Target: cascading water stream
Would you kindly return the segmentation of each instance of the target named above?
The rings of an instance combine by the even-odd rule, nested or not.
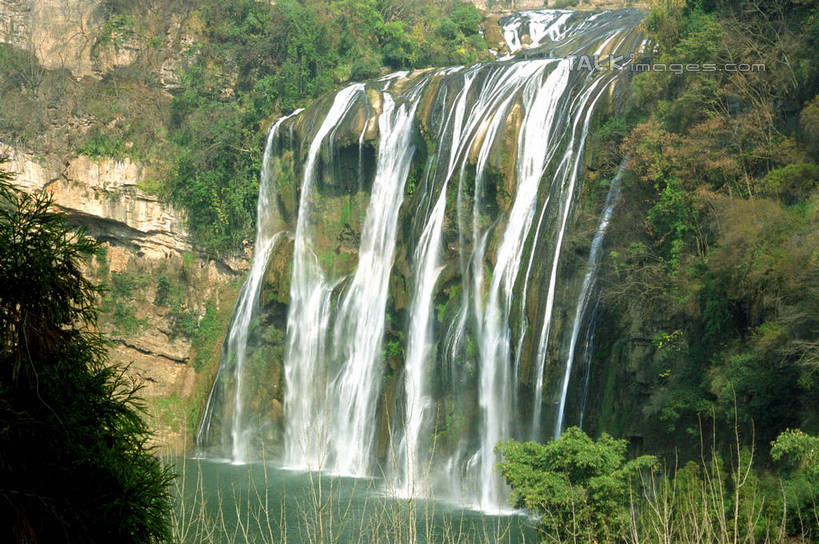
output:
[[[255,249],[250,272],[241,290],[227,336],[226,358],[234,364],[233,380],[234,384],[232,412],[232,420],[230,428],[231,448],[231,458],[234,463],[245,463],[250,456],[249,450],[255,430],[244,417],[247,400],[244,393],[244,370],[247,353],[247,342],[250,323],[257,309],[261,283],[272,250],[283,233],[281,225],[276,223],[275,207],[271,205],[271,195],[275,192],[273,176],[271,170],[271,160],[282,123],[291,117],[301,113],[300,108],[287,116],[281,118],[270,128],[266,143],[260,175],[259,194],[257,205],[257,223]],[[203,422],[199,427],[196,443],[203,444],[209,431],[214,408],[212,402],[216,386],[220,383],[217,377],[208,399],[203,415]]]
[[[533,431],[535,438],[539,438],[539,429],[542,404],[542,396],[546,354],[551,326],[559,260],[568,219],[572,203],[584,146],[595,104],[605,90],[605,85],[599,84],[606,81],[601,79],[594,82],[576,101],[577,107],[573,109],[574,119],[571,143],[564,154],[559,167],[562,179],[561,186],[566,187],[563,198],[559,199],[562,207],[549,279],[544,316],[537,351],[535,386],[534,390]]]
[[[594,113],[621,74],[577,69],[569,54],[609,55],[641,43],[635,27],[642,15],[635,10],[593,13],[546,9],[501,20],[510,50],[526,48],[526,54],[463,67],[391,74],[373,82],[350,85],[288,122],[292,137],[289,146],[276,151],[300,181],[294,193],[283,187],[276,205],[260,198],[259,207],[279,208],[294,232],[283,347],[283,412],[281,458],[287,468],[322,470],[355,477],[386,473],[388,487],[400,497],[444,496],[485,512],[508,512],[507,490],[496,470],[498,440],[540,437],[545,388],[563,389],[552,415],[561,427],[572,364],[594,285],[590,263],[582,284],[567,282],[564,296],[560,261],[582,180],[583,151]],[[246,350],[255,310],[278,231],[260,224],[254,259],[226,344],[225,369]],[[232,396],[222,393],[232,459],[247,461],[259,436],[247,422],[249,382],[237,378]],[[553,325],[553,314],[576,297],[575,323]],[[610,217],[608,201],[588,259],[600,259],[598,245]],[[544,383],[546,366],[565,360],[560,383]],[[338,255],[355,258],[338,267],[333,259]],[[268,432],[266,440],[276,441],[276,432]],[[391,348],[400,339],[403,351]]]
[[[326,410],[325,385],[327,378],[323,365],[328,355],[325,344],[330,315],[330,297],[334,286],[327,282],[313,247],[310,228],[312,188],[315,182],[317,159],[325,138],[332,137],[332,132],[364,92],[363,84],[353,84],[338,92],[310,145],[304,170],[295,238],[285,361],[285,399],[284,406],[286,414],[284,463],[287,467],[317,469],[325,467],[327,429],[325,423]]]
[[[511,369],[509,363],[512,357],[508,324],[512,301],[512,294],[520,265],[523,249],[535,211],[536,200],[546,154],[559,102],[569,81],[569,60],[558,61],[543,83],[539,78],[530,78],[523,90],[524,99],[527,109],[520,133],[518,158],[516,195],[498,252],[482,326],[482,333],[478,348],[481,355],[480,380],[480,391],[482,418],[481,446],[479,452],[481,487],[480,505],[484,510],[504,506],[506,494],[494,469],[499,459],[494,452],[495,445],[503,438],[511,435]]]
[[[615,207],[619,201],[621,190],[621,178],[625,168],[625,161],[623,161],[615,177],[612,179],[598,228],[593,239],[588,259],[586,265],[586,271],[577,303],[570,340],[568,355],[563,375],[560,399],[554,432],[554,437],[559,439],[563,426],[565,407],[578,336],[586,313],[595,279],[601,254],[603,241]]]
[[[432,299],[435,285],[442,268],[439,255],[445,207],[445,191],[442,191],[423,232],[414,258],[419,265],[415,279],[415,290],[412,301],[405,373],[406,416],[403,438],[398,448],[398,475],[395,492],[400,497],[411,497],[429,492],[428,478],[430,473],[423,467],[426,461],[420,446],[423,427],[431,404],[425,386],[427,363],[431,353]]]
[[[359,260],[355,275],[339,307],[335,328],[336,358],[342,362],[341,372],[331,385],[328,395],[335,407],[334,423],[327,437],[332,457],[332,470],[338,474],[361,476],[368,474],[373,433],[372,416],[375,412],[375,401],[379,391],[380,356],[385,323],[385,314],[389,277],[394,255],[398,214],[413,153],[412,136],[413,119],[417,102],[413,98],[397,106],[389,93],[382,93],[382,111],[378,116],[379,144],[374,182],[362,232]]]
[[[591,380],[591,365],[593,357],[595,334],[596,330],[597,304],[595,304],[588,316],[583,351],[583,361],[585,368],[585,373],[583,383],[583,387],[578,414],[578,427],[583,429],[585,415],[587,410]]]
[[[408,344],[406,388],[407,405],[416,407],[408,411],[407,424],[401,452],[404,457],[404,471],[399,489],[403,491],[429,486],[422,483],[430,476],[418,470],[429,456],[418,447],[423,423],[423,407],[427,405],[423,386],[428,365],[424,355],[429,352],[432,341],[427,328],[433,302],[433,287],[440,270],[437,265],[438,253],[430,248],[428,244],[436,245],[441,238],[442,220],[446,203],[444,199],[448,183],[465,151],[480,143],[479,162],[476,179],[482,178],[487,155],[511,101],[523,88],[531,87],[526,99],[532,101],[537,94],[534,89],[542,83],[540,78],[546,70],[559,62],[540,60],[517,64],[493,72],[483,83],[477,103],[467,116],[465,104],[476,75],[475,69],[462,74],[464,82],[442,132],[451,143],[447,150],[449,155],[439,155],[439,163],[445,163],[441,193],[424,230],[416,261],[416,268],[420,273],[416,280],[416,292],[413,298],[411,314],[424,322],[412,322]],[[491,474],[494,456],[487,444],[490,439],[504,434],[503,418],[509,418],[508,401],[510,396],[511,380],[507,378],[498,391],[489,391],[487,370],[484,374],[482,397],[490,398],[482,405],[484,425],[492,431],[477,455],[487,462],[481,462],[481,476],[473,475],[471,479],[476,480],[490,473],[490,478],[482,488],[481,498],[477,504],[488,509],[503,507],[502,500],[503,488],[497,478]],[[502,369],[501,357],[491,354],[486,357],[482,368]],[[481,320],[496,328],[503,319],[494,313],[484,315],[481,311]],[[518,255],[517,263],[506,263],[501,266],[514,267],[520,260]],[[476,292],[481,290],[479,277],[476,281]],[[543,122],[548,125],[551,119],[547,116]],[[525,234],[518,232],[518,238],[525,238]],[[476,253],[482,254],[481,243]],[[559,73],[565,78],[567,74],[565,70]],[[497,307],[497,300],[492,300],[493,307]],[[461,177],[465,163],[461,162]],[[498,292],[499,280],[493,292]],[[553,96],[560,96],[560,88]],[[506,275],[516,275],[516,270]],[[553,79],[544,85],[553,84]],[[531,193],[523,198],[532,198]],[[420,409],[422,413],[411,413]]]
[[[521,35],[527,35],[531,41],[526,47],[537,47],[543,39],[548,37],[553,41],[557,41],[567,32],[566,23],[576,12],[572,10],[550,10],[546,11],[523,11],[507,18],[503,22],[503,34],[509,51],[513,53],[524,47],[521,39]]]

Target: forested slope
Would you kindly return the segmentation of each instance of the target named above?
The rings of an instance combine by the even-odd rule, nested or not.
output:
[[[681,448],[699,433],[699,419],[714,416],[720,424],[732,422],[736,411],[750,441],[752,424],[757,442],[764,445],[789,426],[817,430],[819,298],[819,167],[816,163],[819,138],[819,71],[813,62],[819,48],[819,22],[814,4],[789,2],[693,3],[667,2],[653,8],[645,24],[660,50],[654,62],[721,66],[715,72],[648,72],[633,78],[631,108],[602,127],[599,145],[612,151],[608,168],[628,157],[624,197],[612,229],[602,289],[603,305],[597,361],[599,428],[641,439],[649,450]],[[762,63],[765,71],[723,69],[737,63]]]

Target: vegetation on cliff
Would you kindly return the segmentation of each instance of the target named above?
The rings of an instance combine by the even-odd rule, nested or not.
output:
[[[49,193],[26,194],[11,186],[9,176],[0,173],[0,345],[0,501],[1,539],[10,542],[160,542],[170,537],[170,474],[146,444],[150,434],[142,417],[137,385],[124,377],[123,369],[107,364],[102,338],[95,332],[97,288],[84,277],[83,260],[93,254],[97,244],[66,224],[64,217],[52,211]]]
[[[458,2],[347,0],[332,3],[288,0],[272,4],[246,0],[224,2],[205,1],[192,16],[202,24],[201,39],[191,46],[182,76],[183,90],[171,102],[170,139],[175,145],[173,173],[165,190],[172,200],[188,208],[191,233],[208,248],[215,250],[233,250],[252,233],[258,188],[259,152],[264,120],[304,105],[310,100],[345,83],[376,77],[393,70],[469,63],[486,54],[486,45],[480,33],[481,17],[474,5]]]
[[[794,427],[815,434],[819,429],[819,235],[819,166],[816,162],[819,137],[819,71],[813,61],[819,53],[819,15],[815,2],[780,1],[696,2],[656,1],[644,25],[660,51],[651,62],[689,66],[717,65],[717,71],[650,71],[634,76],[629,107],[600,127],[593,138],[595,169],[610,173],[628,156],[623,198],[607,244],[608,259],[601,271],[601,302],[591,387],[601,393],[591,400],[585,429],[630,439],[632,451],[662,455],[670,472],[647,483],[636,478],[632,500],[638,517],[629,529],[641,541],[680,541],[697,531],[709,530],[711,537],[777,541],[793,535],[812,539],[817,533],[817,485],[811,449],[816,439]],[[549,455],[532,446],[503,445],[505,474],[523,505],[532,487],[521,478],[521,466],[530,466],[535,482],[550,481]],[[544,515],[541,526],[547,533],[557,503],[579,521],[589,508],[596,515],[604,512],[586,494],[576,501],[580,488],[593,497],[592,491],[561,468],[553,483],[569,480],[572,493],[558,493],[552,504],[534,503],[534,509]],[[588,446],[570,455],[601,461]],[[706,420],[713,429],[703,442],[702,427]],[[588,181],[608,177],[595,170]],[[695,527],[696,516],[710,525]],[[568,432],[565,447],[577,437]]]
[[[633,126],[622,140],[621,152],[629,155],[624,201],[612,233],[609,261],[602,293],[612,327],[639,326],[650,338],[651,358],[644,361],[638,394],[643,405],[639,424],[647,443],[684,443],[698,432],[698,417],[714,413],[720,422],[732,422],[736,402],[742,425],[756,424],[756,440],[768,443],[788,427],[799,426],[816,432],[819,421],[819,346],[816,335],[819,328],[819,208],[817,141],[819,71],[812,61],[819,52],[819,20],[813,3],[771,1],[716,4],[664,2],[652,10],[646,22],[647,30],[660,47],[659,62],[698,64],[764,63],[765,71],[690,72],[680,75],[652,71],[636,76],[633,85]]]
[[[7,76],[0,84],[0,100],[12,107],[0,114],[1,141],[46,156],[66,157],[80,152],[89,156],[138,159],[151,170],[142,188],[187,209],[190,230],[198,247],[214,253],[235,253],[252,236],[258,187],[259,153],[270,120],[346,83],[376,77],[392,70],[466,64],[488,56],[480,12],[470,3],[456,1],[344,0],[330,3],[311,0],[264,2],[250,0],[206,1],[193,4],[179,0],[133,2],[104,1],[94,9],[88,31],[92,58],[104,71],[101,78],[74,78],[68,69],[45,69],[34,53],[0,43],[0,67]],[[105,53],[118,59],[111,68],[101,61]]]

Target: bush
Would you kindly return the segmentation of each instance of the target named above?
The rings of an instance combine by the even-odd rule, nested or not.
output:
[[[819,536],[819,438],[796,429],[783,432],[772,444],[771,455],[772,459],[784,465],[786,477],[782,486],[788,506],[788,533],[805,536],[810,541]]]
[[[94,131],[88,136],[78,148],[78,152],[93,158],[109,158],[121,159],[125,157],[125,146],[120,135],[116,134],[108,134],[98,131]]]
[[[516,507],[525,507],[540,518],[538,532],[542,535],[583,542],[607,542],[625,537],[630,523],[628,508],[629,501],[630,479],[638,474],[641,469],[650,467],[656,462],[653,457],[645,456],[626,462],[627,441],[615,439],[604,433],[596,442],[578,428],[572,426],[557,440],[544,444],[533,443],[502,442],[496,447],[506,460],[500,466],[502,475],[512,489],[512,500]]]
[[[436,33],[441,37],[447,40],[451,41],[455,40],[458,36],[459,29],[455,22],[454,22],[448,17],[443,17],[439,23],[436,29]]]
[[[449,15],[451,19],[462,33],[466,36],[477,34],[480,29],[482,18],[477,8],[472,3],[458,3]]]
[[[819,182],[819,166],[807,163],[795,163],[771,170],[762,181],[764,194],[777,197],[786,205],[792,205],[803,199],[810,194]]]
[[[155,294],[154,303],[157,306],[164,306],[169,302],[171,293],[171,283],[167,274],[161,273],[157,275],[157,285]]]
[[[375,77],[379,74],[381,63],[378,59],[372,56],[364,56],[355,61],[352,66],[351,79],[361,81]]]
[[[219,313],[215,305],[209,303],[206,307],[206,311],[198,326],[192,341],[192,347],[195,354],[193,363],[196,371],[200,371],[211,366],[219,362],[221,351],[218,349],[220,340],[224,332],[219,319]]]
[[[179,302],[169,314],[171,324],[172,336],[183,336],[189,338],[193,337],[196,332],[198,321],[195,312],[191,309],[187,309]]]

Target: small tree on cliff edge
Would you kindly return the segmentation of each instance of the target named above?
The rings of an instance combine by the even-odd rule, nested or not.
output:
[[[135,395],[139,387],[124,377],[122,369],[107,364],[101,336],[90,330],[95,324],[97,287],[82,276],[81,259],[90,257],[98,245],[69,227],[62,215],[52,212],[48,193],[26,194],[11,185],[12,178],[2,167],[5,160],[0,157],[0,542],[159,542],[169,538],[171,502],[169,492],[170,474],[145,444],[150,434],[141,417],[141,406]]]

